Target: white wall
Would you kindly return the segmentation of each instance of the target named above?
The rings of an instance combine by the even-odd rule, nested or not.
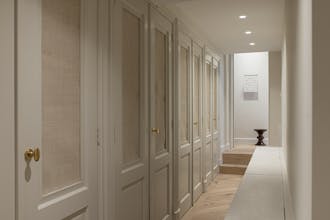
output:
[[[282,79],[283,83],[283,132],[283,142],[285,158],[287,169],[287,176],[289,188],[291,192],[292,204],[296,220],[318,220],[329,219],[329,216],[321,218],[312,216],[312,145],[314,149],[312,141],[312,115],[313,109],[312,94],[313,94],[312,85],[312,0],[292,0],[286,2],[286,34],[284,43],[283,54],[285,67],[283,67]],[[329,197],[329,188],[329,181],[321,191]],[[329,203],[325,200],[323,205],[328,207],[322,210],[328,213]],[[328,161],[327,168],[325,168],[323,174],[328,173],[329,163]],[[324,157],[329,157],[329,149]],[[329,29],[326,25],[324,28]],[[326,87],[329,87],[327,82]]]
[[[0,110],[0,132],[1,148],[0,171],[1,175],[0,180],[0,213],[1,219],[7,220],[15,219],[15,150],[14,119],[15,115],[14,104],[15,100],[14,87],[14,1],[10,0],[1,0],[0,3],[0,56],[0,101],[1,105]]]
[[[257,135],[254,129],[268,129],[268,111],[269,107],[268,82],[269,73],[268,64],[268,52],[261,52],[257,53],[251,53],[235,54],[234,57],[234,140],[235,144],[255,144],[257,141],[256,137]],[[243,96],[244,76],[247,75],[258,75],[258,100],[244,100]],[[265,132],[265,143],[267,143],[268,132]]]
[[[330,219],[329,208],[330,192],[329,188],[330,184],[330,174],[329,170],[330,166],[330,115],[330,85],[330,66],[329,57],[330,45],[329,41],[330,37],[330,29],[329,27],[330,15],[329,11],[330,7],[330,0],[314,0],[312,5],[313,23],[313,67],[312,71],[313,91],[313,129],[312,172],[312,220],[326,220]]]
[[[282,109],[281,108],[281,51],[275,51],[273,52],[269,52],[269,134],[268,132],[269,140],[269,145],[274,146],[282,146],[281,134],[282,130],[281,113]]]

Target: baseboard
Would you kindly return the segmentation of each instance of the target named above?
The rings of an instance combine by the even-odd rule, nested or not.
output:
[[[245,144],[256,144],[257,140],[256,138],[234,138],[234,145]],[[264,141],[267,145],[268,143],[268,138],[266,138],[265,137]]]

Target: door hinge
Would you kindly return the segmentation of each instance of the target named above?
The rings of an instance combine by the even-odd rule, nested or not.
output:
[[[101,147],[101,140],[100,133],[99,129],[97,129],[97,147]]]

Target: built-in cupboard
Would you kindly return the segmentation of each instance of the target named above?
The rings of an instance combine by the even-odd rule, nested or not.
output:
[[[207,190],[207,186],[218,172],[218,166],[220,157],[219,124],[219,74],[220,58],[210,50],[206,48],[204,43],[200,40],[192,36],[184,25],[179,22],[176,25],[178,38],[176,50],[177,50],[177,60],[176,79],[177,95],[175,113],[177,117],[177,124],[178,128],[176,138],[175,147],[177,155],[178,182],[178,205],[180,212],[179,216],[182,217],[193,205],[198,199],[203,191]]]
[[[110,64],[109,87],[105,86],[104,97],[107,104],[103,114],[109,116],[109,120],[105,122],[104,140],[109,146],[110,161],[105,169],[110,172],[104,183],[111,185],[105,205],[110,207],[112,217],[117,220],[163,220],[180,219],[193,206],[217,172],[219,142],[217,125],[218,115],[217,93],[219,60],[215,61],[216,56],[212,55],[206,59],[204,42],[190,35],[188,31],[183,31],[178,21],[171,15],[143,0],[118,0],[113,2],[112,8],[111,25]]]

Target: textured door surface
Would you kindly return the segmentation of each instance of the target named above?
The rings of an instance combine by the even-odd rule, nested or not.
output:
[[[40,220],[51,219],[55,220],[70,219],[93,220],[97,218],[97,93],[97,3],[92,0],[32,0],[28,1],[18,0],[17,5],[17,101],[18,191],[18,220]]]
[[[172,54],[171,56],[171,48],[172,24],[156,10],[150,7],[150,25],[151,23],[150,32],[150,68],[150,131],[150,219],[155,220],[164,220],[172,218],[172,145],[172,134],[171,95],[172,88],[171,85],[172,70],[171,65]]]
[[[206,55],[205,62],[204,87],[204,107],[203,111],[204,117],[204,138],[205,160],[204,167],[205,171],[204,176],[205,174],[206,185],[207,185],[211,182],[212,178],[213,159],[212,138],[212,57],[208,55]]]
[[[179,163],[178,161],[179,189],[179,196],[180,208],[181,210],[180,215],[183,216],[189,209],[192,205],[192,128],[192,116],[191,118],[192,109],[191,94],[192,90],[191,81],[192,83],[191,70],[191,39],[181,32],[179,35],[178,57],[179,61],[178,64],[179,68],[178,85],[178,91],[179,95],[178,102],[178,116],[179,128],[178,157]]]
[[[147,36],[148,8],[146,2],[133,0],[131,1],[116,1],[114,5],[113,30],[112,38],[113,42],[112,46],[113,50],[111,97],[110,104],[113,111],[113,119],[115,136],[113,142],[113,149],[115,154],[116,166],[115,219],[118,220],[128,220],[132,219],[141,220],[148,220],[148,154],[147,109],[147,66],[145,62],[147,58]]]
[[[193,134],[192,138],[193,144],[193,158],[192,156],[193,162],[193,201],[197,200],[201,194],[203,190],[202,177],[202,159],[203,161],[202,146],[202,103],[201,88],[202,88],[201,84],[202,80],[202,49],[197,43],[193,43],[192,67],[193,73],[193,84],[192,101],[193,105],[192,106]]]

